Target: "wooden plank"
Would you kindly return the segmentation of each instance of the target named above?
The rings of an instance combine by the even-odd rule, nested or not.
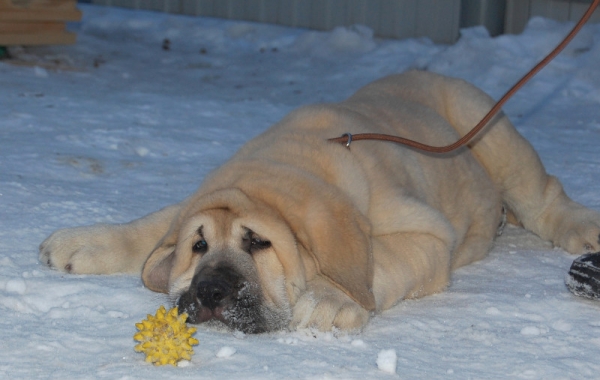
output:
[[[42,33],[28,33],[6,34],[0,34],[0,45],[6,46],[15,45],[39,45],[62,44],[74,44],[76,40],[76,36],[74,33],[64,32],[46,32]]]
[[[31,0],[27,1],[19,0],[0,0],[0,11],[15,10],[33,10],[37,11],[42,10],[69,10],[76,9],[76,0]]]
[[[75,8],[76,0],[0,0],[0,10],[7,9],[42,9],[59,8],[63,9],[68,8]]]
[[[53,33],[57,32],[61,32],[65,30],[65,24],[61,22],[22,22],[0,21],[0,34],[38,33],[50,32]]]
[[[72,0],[34,0],[30,1],[14,0],[0,0],[0,21],[8,20],[13,21],[77,21],[81,19],[81,12],[76,9],[76,1]]]
[[[50,10],[44,11],[22,11],[0,10],[0,20],[27,21],[77,21],[81,20],[81,12],[77,9],[70,11],[54,11]]]
[[[65,31],[65,21],[76,21],[81,19],[81,12],[76,9],[76,0],[0,0],[0,45],[35,45],[58,44],[75,44],[76,34]]]
[[[19,21],[77,21],[81,20],[81,12],[77,9],[65,11],[59,10],[10,10],[0,9],[0,21],[6,20]]]

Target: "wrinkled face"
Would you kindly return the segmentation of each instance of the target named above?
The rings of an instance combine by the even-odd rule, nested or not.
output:
[[[197,213],[182,224],[169,279],[169,295],[178,306],[180,311],[188,314],[188,322],[199,323],[210,321],[219,321],[233,329],[249,333],[257,333],[282,329],[287,326],[291,317],[291,306],[286,290],[286,280],[283,267],[275,251],[289,249],[289,242],[293,240],[293,236],[282,236],[281,230],[273,229],[255,217],[240,216],[226,209],[214,209]]]

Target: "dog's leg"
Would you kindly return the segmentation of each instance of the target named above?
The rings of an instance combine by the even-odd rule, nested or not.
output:
[[[179,209],[179,205],[173,205],[128,223],[112,225],[104,224],[63,229],[53,232],[40,246],[40,260],[51,267],[71,273],[107,274],[112,273],[141,273],[142,267],[148,256],[168,230]]]
[[[400,299],[421,297],[445,290],[450,278],[452,242],[427,233],[413,232],[404,232],[375,237],[372,238],[372,243],[374,266],[373,291],[376,303],[376,310],[380,312],[394,306]],[[328,331],[334,328],[346,331],[358,331],[369,321],[370,313],[329,282],[318,275],[307,283],[307,290],[294,306],[290,328],[316,328],[322,331]],[[472,241],[462,249],[472,248]],[[487,239],[488,246],[492,239]]]
[[[524,227],[570,252],[576,254],[600,251],[600,214],[587,209],[569,198],[556,178],[547,174],[537,154],[532,147],[516,130],[505,115],[499,115],[489,125],[483,135],[470,145],[471,151],[486,170],[500,191],[504,202]],[[462,81],[454,79],[446,79],[442,106],[438,106],[438,111],[445,116],[461,135],[467,133],[494,104],[493,100],[480,90]]]
[[[373,290],[378,311],[386,310],[402,299],[420,297],[442,291],[448,285],[450,277],[452,242],[446,241],[428,233],[416,233],[406,232],[374,237],[372,241],[375,267],[374,271]]]
[[[307,290],[300,297],[293,308],[292,317],[289,328],[294,329],[315,328],[321,331],[330,331],[334,329],[345,331],[359,331],[366,325],[370,317],[370,313],[349,297],[346,293],[334,286],[327,280],[318,275],[307,283]]]

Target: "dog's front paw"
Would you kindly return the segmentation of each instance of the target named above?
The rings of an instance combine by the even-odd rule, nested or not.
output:
[[[55,231],[39,246],[39,257],[40,261],[52,268],[74,274],[108,274],[122,271],[123,264],[120,256],[126,245],[123,237],[114,226],[106,225],[89,226],[63,229]]]
[[[315,328],[321,331],[330,331],[333,329],[337,329],[345,331],[359,331],[365,326],[369,319],[369,312],[356,303],[344,293],[323,280],[319,280],[317,285],[309,283],[309,290],[300,297],[293,309],[293,313],[292,320],[290,324],[290,329]]]
[[[565,216],[558,234],[554,240],[554,244],[562,248],[572,254],[580,254],[596,252],[600,251],[600,214],[593,211],[582,209]]]

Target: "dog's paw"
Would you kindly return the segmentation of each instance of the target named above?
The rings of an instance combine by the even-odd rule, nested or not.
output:
[[[590,210],[583,209],[579,209],[565,216],[562,222],[558,233],[554,240],[554,245],[562,248],[572,254],[580,254],[596,252],[600,251],[600,214]]]
[[[290,324],[291,329],[315,328],[321,331],[330,331],[334,329],[345,331],[359,331],[366,325],[369,319],[370,313],[351,299],[344,293],[323,280],[319,280],[318,285],[309,283],[309,290],[300,297],[293,309],[293,313],[292,320]]]
[[[122,253],[126,246],[123,236],[114,226],[106,225],[92,225],[94,226],[77,227],[58,230],[51,234],[39,247],[39,258],[41,262],[52,268],[69,273],[80,274],[104,274],[120,272],[123,266],[122,259]]]

